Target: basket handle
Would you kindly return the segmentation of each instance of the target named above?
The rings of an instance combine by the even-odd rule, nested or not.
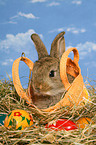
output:
[[[67,67],[66,69],[67,62],[69,59],[72,60],[69,58],[68,57],[69,54],[72,50],[74,54],[74,58],[73,61],[78,68],[80,74],[81,72],[78,64],[79,58],[79,54],[77,49],[75,48],[70,48],[64,52],[61,58],[60,63],[60,76],[66,90],[68,90],[68,89],[71,85],[68,80],[66,72]]]
[[[34,64],[31,60],[26,57],[20,57],[14,61],[13,64],[12,69],[12,73],[13,83],[15,88],[17,92],[20,97],[25,99],[28,103],[29,103],[33,102],[30,100],[32,99],[28,97],[27,92],[24,91],[24,89],[21,84],[19,76],[19,65],[20,61],[21,61],[25,62],[32,72],[33,67],[33,63]]]

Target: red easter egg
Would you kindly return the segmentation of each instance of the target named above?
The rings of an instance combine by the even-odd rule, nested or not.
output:
[[[67,119],[58,119],[55,123],[51,124],[50,125],[46,124],[45,128],[50,128],[50,129],[58,131],[59,130],[67,130],[65,131],[73,130],[78,128],[76,124],[72,121]]]

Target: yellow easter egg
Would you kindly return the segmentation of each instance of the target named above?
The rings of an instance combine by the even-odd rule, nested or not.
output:
[[[93,123],[93,122],[90,118],[86,117],[83,117],[79,119],[79,121],[78,119],[76,123],[78,128],[80,128],[84,129],[88,124]]]
[[[33,125],[33,120],[31,115],[27,112],[23,110],[17,109],[18,110],[14,110],[9,113],[6,117],[4,122],[4,126],[8,128],[9,129],[13,127],[14,128],[20,130],[24,130],[24,128],[29,127]]]

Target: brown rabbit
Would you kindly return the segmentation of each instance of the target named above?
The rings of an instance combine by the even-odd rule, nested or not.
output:
[[[30,91],[32,98],[33,103],[39,108],[41,109],[47,108],[51,106],[52,106],[57,103],[64,94],[66,91],[60,77],[59,67],[60,63],[60,60],[62,55],[65,51],[65,41],[64,36],[65,32],[61,32],[56,36],[51,45],[51,49],[50,54],[49,56],[45,46],[40,38],[37,34],[32,34],[31,37],[35,45],[36,49],[38,53],[38,61],[35,62],[33,67],[32,78],[30,85]],[[68,79],[71,84],[74,79],[74,77],[70,75],[68,75]]]

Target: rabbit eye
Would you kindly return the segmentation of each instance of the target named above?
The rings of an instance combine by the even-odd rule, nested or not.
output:
[[[49,74],[49,77],[54,77],[56,74],[57,73],[53,70],[51,70]]]

